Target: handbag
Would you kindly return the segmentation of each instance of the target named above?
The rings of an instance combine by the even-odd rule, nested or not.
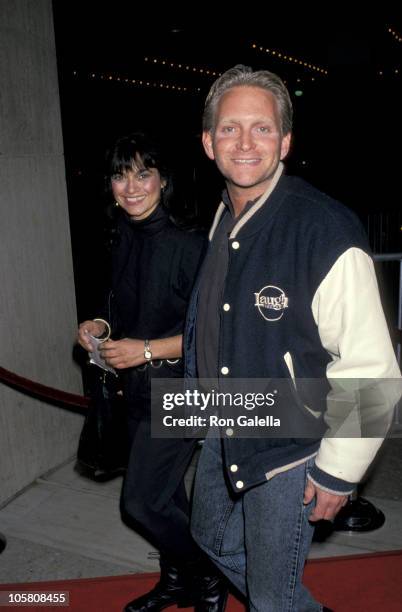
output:
[[[78,444],[76,470],[85,476],[101,483],[123,474],[127,468],[129,452],[129,445],[127,419],[127,409],[121,389],[119,377],[112,373],[101,369],[89,364],[88,369],[90,402]]]

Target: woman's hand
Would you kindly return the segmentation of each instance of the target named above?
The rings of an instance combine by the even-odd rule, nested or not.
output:
[[[143,339],[137,339],[126,338],[116,341],[110,340],[103,342],[99,347],[100,354],[109,366],[120,369],[139,366],[147,362],[144,353],[145,347]],[[152,339],[149,341],[154,360],[167,359],[176,359],[181,357],[182,353],[182,336],[179,335],[161,339]]]
[[[109,340],[103,343],[99,346],[100,354],[109,366],[111,366],[116,369],[121,369],[138,366],[143,364],[147,361],[144,356],[144,340],[126,338],[117,341]]]
[[[106,325],[100,321],[87,320],[80,324],[78,331],[77,339],[79,344],[86,350],[90,352],[93,348],[91,344],[89,336],[93,336],[98,337],[105,333],[106,329]]]

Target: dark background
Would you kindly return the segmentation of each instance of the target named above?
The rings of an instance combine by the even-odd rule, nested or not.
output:
[[[53,0],[67,179],[79,319],[95,315],[107,266],[106,249],[108,238],[103,179],[104,150],[115,138],[138,128],[149,129],[162,139],[168,147],[184,208],[196,215],[199,223],[207,227],[219,200],[222,183],[213,163],[208,161],[201,148],[200,133],[203,100],[217,74],[239,62],[276,72],[285,80],[294,101],[295,115],[293,146],[286,165],[289,173],[299,174],[319,188],[353,208],[366,226],[373,250],[377,252],[401,252],[402,218],[400,202],[401,82],[401,43],[388,29],[402,33],[401,23],[394,14],[376,9],[355,10],[324,6],[320,11],[295,9],[286,2],[282,11],[262,10],[258,3],[239,9],[219,5],[225,17],[215,18],[216,8],[194,5],[189,13],[176,15],[153,4],[141,5],[131,2],[82,2]],[[385,268],[392,301],[397,287],[395,265]],[[285,59],[285,55],[324,69],[327,74]],[[260,46],[275,51],[276,55],[258,50]]]

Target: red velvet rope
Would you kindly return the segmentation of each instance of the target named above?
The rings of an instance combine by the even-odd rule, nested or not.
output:
[[[36,397],[37,398],[45,401],[57,403],[69,408],[87,408],[89,403],[89,398],[75,394],[59,390],[27,379],[1,367],[0,368],[0,381],[20,391],[25,392]]]

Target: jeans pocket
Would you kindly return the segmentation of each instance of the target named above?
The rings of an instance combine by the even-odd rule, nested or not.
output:
[[[314,456],[309,458],[305,463],[305,478],[304,491],[309,481],[308,475],[309,475],[315,463],[315,454]],[[316,503],[316,497],[314,496],[310,503],[304,506],[305,512],[310,515],[311,510],[315,507]]]
[[[238,554],[244,550],[244,523],[241,499],[237,501],[229,501],[219,523],[214,546],[216,554],[221,556]]]

